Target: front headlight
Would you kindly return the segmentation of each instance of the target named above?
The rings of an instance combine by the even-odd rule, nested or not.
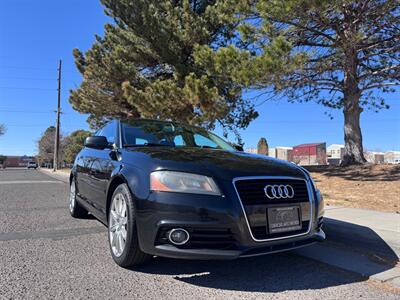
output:
[[[167,171],[156,171],[151,173],[150,178],[150,189],[153,191],[174,192],[187,193],[199,194],[216,195],[221,195],[221,192],[212,178],[206,176],[188,173],[181,172]]]

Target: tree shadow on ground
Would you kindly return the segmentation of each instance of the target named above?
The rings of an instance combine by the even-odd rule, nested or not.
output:
[[[400,165],[376,165],[369,164],[365,165],[351,166],[346,167],[332,166],[307,166],[306,169],[311,172],[323,175],[330,177],[339,177],[347,180],[360,181],[395,181],[400,180]]]

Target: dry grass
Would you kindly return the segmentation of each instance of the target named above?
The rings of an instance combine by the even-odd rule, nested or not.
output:
[[[71,169],[69,168],[65,168],[57,170],[60,172],[69,174],[71,171]]]
[[[343,206],[383,211],[400,213],[400,165],[365,165],[363,166],[339,167],[332,167],[328,166],[320,167],[309,167],[308,169],[311,173],[318,187],[321,191],[327,205]]]

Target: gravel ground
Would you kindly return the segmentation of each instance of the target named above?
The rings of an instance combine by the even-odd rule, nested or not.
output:
[[[106,228],[93,218],[78,220],[70,218],[67,206],[68,186],[34,170],[0,170],[0,232],[0,298],[9,299],[48,298],[99,298],[188,299],[221,298],[238,299],[246,298],[255,299],[351,299],[357,298],[372,299],[399,299],[399,295],[381,284],[373,283],[353,274],[289,253],[225,262],[212,261],[202,262],[156,258],[151,264],[130,270],[118,267],[110,257],[107,241]],[[42,182],[18,184],[14,181],[40,181]]]

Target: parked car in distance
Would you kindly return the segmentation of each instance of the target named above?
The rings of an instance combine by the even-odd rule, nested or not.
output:
[[[30,161],[29,163],[28,161],[27,168],[30,169],[37,169],[38,165],[36,162],[32,161]]]
[[[69,209],[72,216],[77,218],[84,217],[89,212],[108,227],[108,238],[111,255],[118,265],[127,267],[144,263],[154,256],[191,259],[231,259],[261,255],[302,247],[326,239],[322,229],[324,206],[323,198],[306,170],[294,164],[260,155],[245,153],[212,133],[200,128],[177,123],[151,120],[114,120],[85,140],[85,146],[77,156],[70,175]]]

